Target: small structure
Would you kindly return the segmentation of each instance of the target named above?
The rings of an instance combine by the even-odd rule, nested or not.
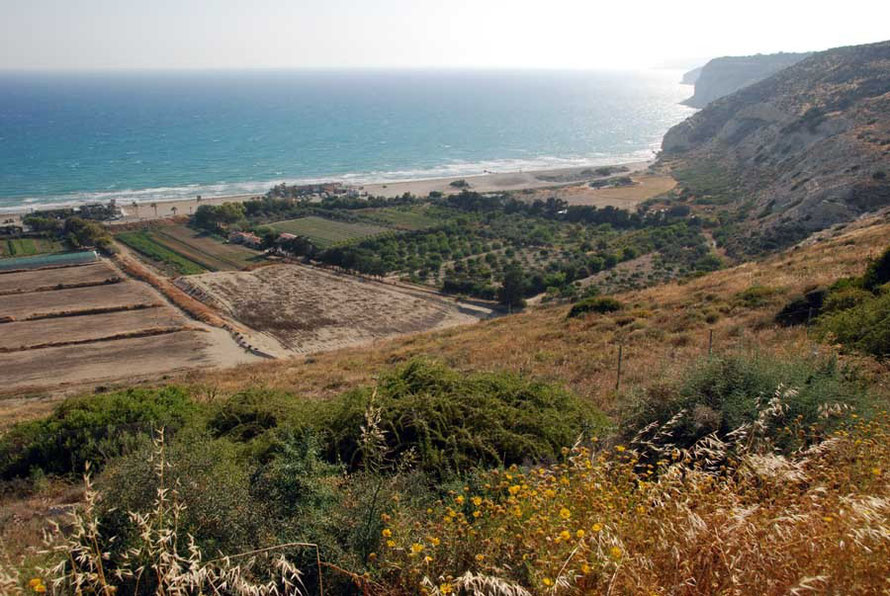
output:
[[[278,243],[280,243],[296,239],[297,237],[296,235],[289,233],[281,233],[278,237],[276,241]]]
[[[0,237],[5,236],[18,236],[24,233],[24,227],[20,225],[12,224],[5,224],[0,226]]]
[[[253,248],[260,248],[262,244],[262,239],[254,234],[248,232],[234,231],[229,234],[228,241],[235,244],[241,244]]]

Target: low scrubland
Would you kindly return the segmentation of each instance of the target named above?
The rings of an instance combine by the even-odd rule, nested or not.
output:
[[[232,372],[195,372],[160,387],[135,388],[69,399],[41,417],[7,426],[0,440],[4,552],[0,552],[0,590],[12,593],[183,594],[187,593],[550,594],[878,593],[890,589],[890,425],[883,354],[856,340],[842,340],[833,316],[881,307],[880,256],[890,237],[886,224],[866,221],[782,255],[674,284],[589,301],[579,308],[548,307],[480,324],[285,362],[251,365]],[[829,307],[778,324],[775,318],[793,302],[823,287]],[[48,519],[58,525],[42,537]],[[622,346],[620,378],[616,355]]]

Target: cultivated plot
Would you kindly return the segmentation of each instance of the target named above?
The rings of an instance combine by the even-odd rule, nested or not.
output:
[[[306,237],[317,246],[324,248],[343,243],[368,238],[391,230],[384,227],[368,223],[357,223],[337,221],[314,216],[309,216],[301,218],[277,222],[269,225],[278,232],[293,234]]]

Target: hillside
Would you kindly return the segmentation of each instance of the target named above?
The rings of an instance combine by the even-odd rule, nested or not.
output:
[[[165,386],[91,394],[0,435],[0,471],[6,478],[0,500],[1,586],[25,585],[30,577],[50,582],[27,547],[36,545],[47,517],[65,520],[69,505],[85,500],[73,480],[85,459],[93,460],[100,500],[90,487],[81,516],[70,522],[87,533],[53,537],[58,553],[81,549],[88,563],[92,544],[108,545],[107,568],[126,571],[128,563],[109,537],[116,535],[142,557],[176,550],[163,536],[190,533],[197,541],[163,580],[198,588],[235,577],[243,587],[222,593],[252,593],[249,567],[230,569],[212,556],[267,549],[255,564],[274,568],[279,553],[300,570],[309,593],[320,590],[318,569],[323,568],[325,593],[417,594],[573,593],[573,589],[659,594],[687,584],[689,594],[708,594],[716,584],[745,594],[769,584],[776,595],[805,584],[840,593],[869,593],[888,577],[888,421],[875,411],[886,410],[887,365],[819,339],[804,326],[776,326],[776,313],[803,293],[866,270],[867,259],[890,245],[890,225],[883,214],[818,234],[796,249],[682,282],[614,295],[620,309],[569,318],[569,307],[558,305],[472,325],[291,360],[246,365],[225,371],[197,371],[165,380]],[[672,408],[688,402],[689,422],[669,430]],[[667,431],[636,440],[632,434],[649,419]],[[760,422],[740,440],[725,432],[751,417]],[[696,450],[691,441],[711,431],[726,442]],[[141,512],[147,529],[141,533],[117,510]],[[153,445],[146,438],[159,425],[169,431]],[[133,593],[124,572],[117,593]],[[617,346],[623,348],[619,382]]]
[[[766,79],[716,101],[687,120],[671,129],[663,139],[662,163],[672,167],[693,204],[714,206],[714,211],[724,210],[721,220],[727,250],[735,257],[793,244],[813,232],[890,204],[890,41],[868,45],[839,48],[819,53]]]
[[[681,103],[690,107],[703,108],[711,102],[761,80],[808,57],[810,53],[779,53],[764,55],[722,57],[713,59],[703,66],[685,73],[682,79],[683,84],[695,85],[693,96]]]

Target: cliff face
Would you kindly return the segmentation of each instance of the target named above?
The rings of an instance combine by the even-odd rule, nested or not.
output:
[[[690,80],[695,84],[694,95],[682,103],[695,108],[703,108],[712,101],[730,94],[737,90],[762,80],[783,69],[795,64],[811,55],[807,53],[778,53],[780,54],[746,56],[742,57],[725,57],[713,59],[700,69],[697,75],[695,69],[684,75],[683,82]]]
[[[733,203],[727,206],[737,210],[739,233],[732,248],[738,253],[753,252],[753,246],[779,246],[797,241],[812,232],[890,204],[890,41],[870,45],[846,47],[820,52],[768,78],[717,100],[668,132],[664,138],[662,159],[681,169],[704,163],[733,187]]]

